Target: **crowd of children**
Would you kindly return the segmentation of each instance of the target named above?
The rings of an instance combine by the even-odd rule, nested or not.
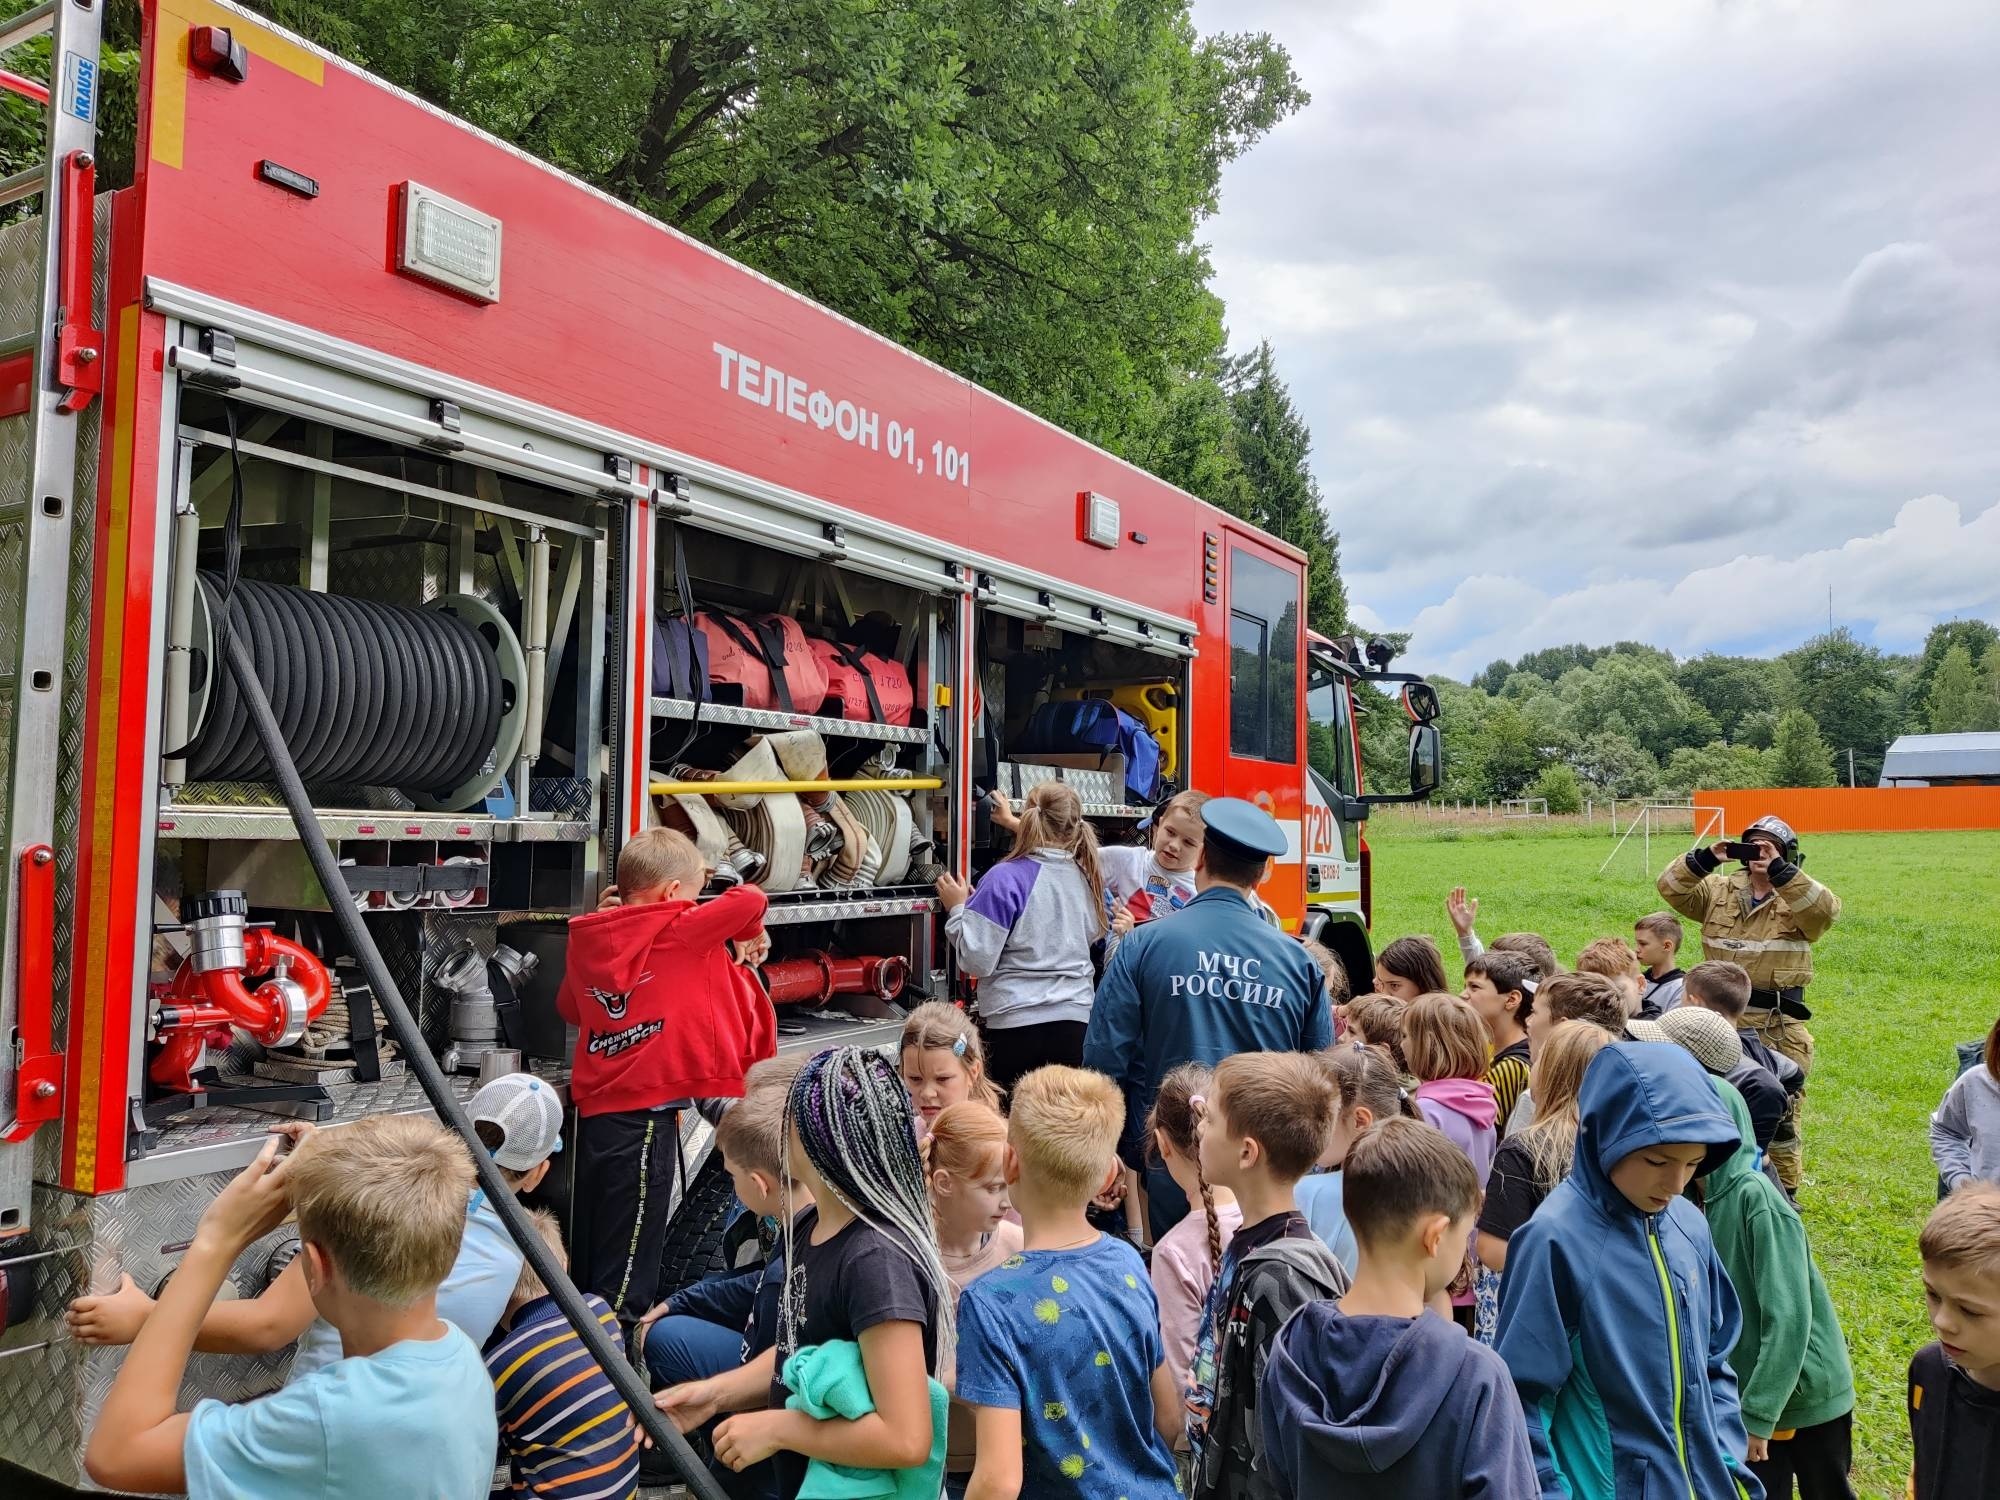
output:
[[[703,871],[689,841],[660,829],[627,843],[605,908],[579,921],[561,1008],[580,1030],[572,1088],[580,1122],[566,1252],[593,1313],[651,1376],[658,1412],[699,1443],[728,1495],[1263,1500],[1374,1496],[1850,1498],[1855,1390],[1845,1339],[1797,1207],[1765,1155],[1803,1080],[1743,1024],[1750,980],[1730,962],[1679,968],[1680,922],[1661,912],[1585,947],[1569,971],[1532,932],[1481,943],[1465,890],[1446,902],[1466,966],[1457,995],[1428,936],[1385,944],[1368,994],[1350,999],[1336,958],[1302,951],[1255,915],[1255,831],[1193,793],[1164,807],[1145,850],[1099,851],[1072,791],[1053,785],[1001,813],[1015,846],[976,889],[941,887],[960,964],[981,979],[978,1017],[941,1001],[911,1011],[894,1056],[850,1046],[782,1060],[752,968],[768,947],[754,887],[695,905]],[[613,1500],[635,1495],[645,1446],[638,1424],[474,1185],[468,1154],[433,1122],[384,1116],[325,1132],[290,1126],[215,1201],[157,1302],[129,1283],[71,1305],[78,1340],[130,1345],[88,1448],[89,1473],[107,1487],[195,1495],[528,1495]],[[2000,1494],[2000,1020],[1931,1120],[1941,1199],[1919,1241],[1935,1342],[1910,1362],[1915,1500]],[[1227,1045],[1178,1020],[1181,1058],[1150,1073],[1082,1068],[1105,947],[1118,949],[1128,1024],[1145,966],[1209,930],[1258,933],[1257,1008],[1287,1013],[1286,1030]],[[659,1298],[654,1291],[679,1111],[722,1097],[715,1144],[757,1242],[744,1262]],[[517,1192],[533,1193],[561,1145],[562,1108],[544,1080],[515,1074],[483,1087],[468,1108],[481,1144]],[[289,1384],[258,1402],[174,1409],[190,1353],[269,1354],[297,1341]],[[302,1252],[260,1298],[216,1301],[232,1260],[294,1213]],[[534,1227],[562,1258],[558,1221],[538,1209]],[[1119,1043],[1136,1060],[1159,1035]]]

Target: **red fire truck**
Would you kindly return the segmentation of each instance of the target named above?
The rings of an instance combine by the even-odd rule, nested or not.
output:
[[[1289,928],[1321,927],[1357,975],[1367,970],[1354,679],[1409,683],[1413,793],[1437,782],[1434,699],[1350,642],[1307,641],[1300,553],[576,181],[218,0],[145,0],[134,181],[97,193],[99,5],[51,0],[0,26],[0,49],[53,33],[48,85],[0,76],[47,109],[48,164],[0,182],[0,206],[39,197],[40,214],[0,229],[0,778],[7,822],[0,1045],[0,1459],[69,1483],[118,1356],[65,1341],[59,1314],[71,1295],[169,1274],[203,1206],[279,1115],[339,1122],[427,1106],[327,916],[341,903],[360,909],[400,992],[463,1091],[496,1058],[561,1074],[568,1042],[552,1007],[566,916],[591,903],[622,839],[659,820],[695,835],[723,879],[755,879],[771,895],[769,984],[787,1048],[892,1038],[907,1004],[956,992],[930,882],[941,870],[975,874],[997,854],[980,802],[1057,776],[1075,784],[1104,837],[1124,840],[1175,785],[1255,799],[1292,838],[1263,893]],[[330,892],[307,864],[222,655],[231,636],[250,650],[345,883]],[[1037,713],[1091,697],[1126,707],[1159,749],[1160,778],[1109,747],[1051,742]],[[705,1125],[689,1116],[679,1269],[712,1250]],[[283,1361],[195,1358],[188,1394],[268,1389]],[[254,1296],[296,1250],[280,1232],[238,1266],[236,1290]]]

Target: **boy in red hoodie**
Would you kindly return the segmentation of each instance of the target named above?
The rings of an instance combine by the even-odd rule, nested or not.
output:
[[[741,1098],[745,1071],[776,1052],[773,1006],[748,969],[769,946],[762,927],[767,902],[761,889],[745,883],[697,906],[706,871],[694,842],[676,831],[653,827],[627,841],[617,860],[615,886],[597,912],[572,919],[566,973],[556,1002],[563,1019],[579,1027],[570,1088],[579,1119],[571,1208],[571,1260],[580,1286],[607,1299],[624,1326],[635,1324],[654,1301],[677,1157],[678,1111],[699,1098]]]

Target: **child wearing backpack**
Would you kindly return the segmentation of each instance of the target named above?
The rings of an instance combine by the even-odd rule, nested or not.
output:
[[[1202,1111],[1199,1158],[1205,1179],[1235,1192],[1244,1219],[1214,1283],[1195,1359],[1188,1409],[1194,1500],[1270,1500],[1280,1492],[1262,1457],[1258,1410],[1260,1377],[1278,1331],[1301,1306],[1345,1292],[1349,1275],[1311,1230],[1296,1205],[1295,1188],[1322,1152],[1338,1111],[1339,1093],[1319,1056],[1299,1053],[1244,1053],[1219,1063]]]
[[[1011,852],[983,876],[975,892],[950,874],[939,877],[936,890],[948,914],[945,931],[962,969],[980,981],[976,1002],[987,1042],[989,1077],[1004,1091],[1025,1073],[1045,1064],[1080,1065],[1094,993],[1093,943],[1106,930],[1097,840],[1073,788],[1051,781],[1031,791],[1017,825]]]

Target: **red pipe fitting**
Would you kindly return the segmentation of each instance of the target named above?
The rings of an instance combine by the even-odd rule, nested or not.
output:
[[[168,1002],[204,1001],[227,1012],[230,1023],[245,1031],[263,1045],[274,1045],[284,1039],[288,1017],[284,994],[275,979],[266,981],[253,992],[245,984],[243,974],[269,973],[288,960],[288,977],[306,993],[308,1023],[324,1013],[330,997],[330,980],[323,963],[310,950],[265,928],[250,928],[244,932],[244,969],[219,969],[198,975],[188,960],[183,962],[167,997]]]
[[[889,1001],[900,994],[908,978],[908,961],[898,956],[874,957],[836,957],[819,949],[789,959],[766,964],[760,969],[774,1005],[825,1003],[837,994],[866,994]]]

